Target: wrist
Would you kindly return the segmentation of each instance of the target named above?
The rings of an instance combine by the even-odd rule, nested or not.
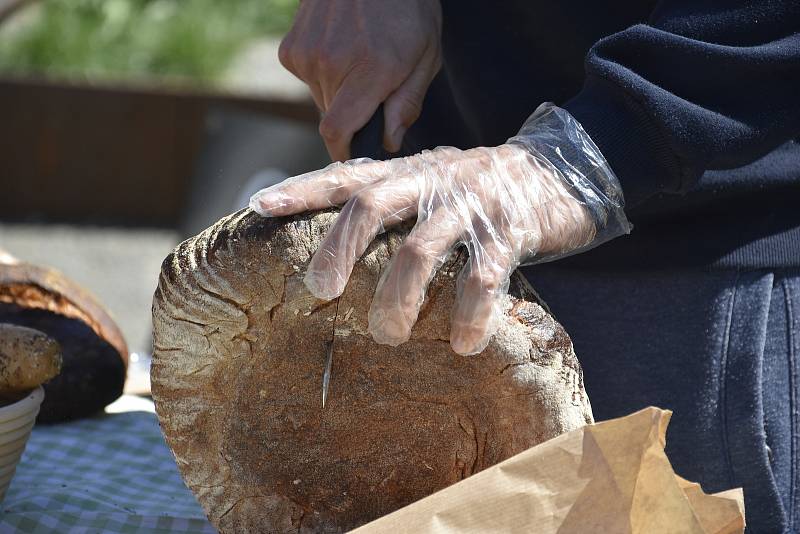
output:
[[[630,232],[631,226],[624,212],[624,197],[619,181],[603,155],[577,120],[566,111],[550,103],[541,104],[523,126],[518,134],[510,139],[507,143],[522,147],[536,160],[537,164],[557,178],[575,200],[589,213],[594,230],[586,243],[580,244],[573,250],[550,253],[544,251],[535,258],[536,262],[547,261],[586,250],[616,237]]]

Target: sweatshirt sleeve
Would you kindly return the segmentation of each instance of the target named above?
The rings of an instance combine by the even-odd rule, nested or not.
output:
[[[648,21],[602,39],[591,48],[585,60],[586,77],[583,89],[563,106],[583,125],[620,180],[628,207],[635,206],[658,192],[684,192],[695,184],[705,170],[735,168],[754,161],[800,133],[800,4],[797,0],[737,2],[697,1],[661,1]]]

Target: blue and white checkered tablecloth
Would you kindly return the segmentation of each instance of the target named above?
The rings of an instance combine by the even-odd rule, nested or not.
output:
[[[130,411],[51,426],[37,425],[34,429],[5,499],[0,504],[0,533],[143,533],[151,534],[182,533],[191,534],[216,532],[206,518],[201,508],[180,477],[174,459],[161,434],[155,414],[144,411]]]

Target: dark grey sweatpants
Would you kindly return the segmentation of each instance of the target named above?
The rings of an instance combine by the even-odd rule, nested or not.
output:
[[[621,416],[652,404],[675,411],[667,435],[667,452],[676,472],[713,492],[740,486],[744,488],[749,533],[797,532],[800,527],[800,450],[800,270],[760,271],[608,272],[565,269],[556,263],[524,268],[527,276],[571,336],[584,369],[586,386],[597,421]]]

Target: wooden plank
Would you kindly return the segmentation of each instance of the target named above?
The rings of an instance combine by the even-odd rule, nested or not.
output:
[[[223,104],[243,107],[256,113],[294,118],[298,120],[316,120],[316,112],[307,104],[262,101],[257,99],[198,92],[103,86],[60,85],[42,81],[0,80],[0,218],[7,220],[34,220],[41,218],[74,222],[98,222],[162,226],[175,226],[180,218],[194,164],[203,139],[205,114],[210,105]]]

